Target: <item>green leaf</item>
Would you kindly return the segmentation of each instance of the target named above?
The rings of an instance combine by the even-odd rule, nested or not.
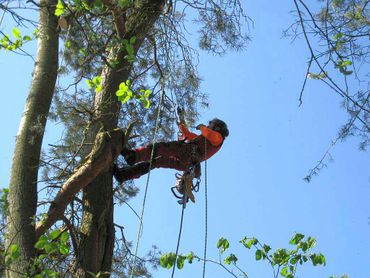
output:
[[[346,66],[352,65],[352,61],[348,60],[344,60],[346,61],[343,61],[343,65]]]
[[[121,84],[120,82],[119,89],[120,90],[127,91],[128,90],[128,86],[123,82]]]
[[[94,4],[94,8],[100,9],[103,8],[103,4],[101,0],[95,0]]]
[[[16,39],[20,39],[21,37],[21,31],[17,28],[14,27],[12,30],[13,35]]]
[[[127,91],[125,90],[119,90],[116,92],[116,96],[121,97],[119,96],[124,96],[125,95]]]
[[[296,233],[294,237],[288,242],[291,244],[296,245],[306,236],[302,235],[304,234]]]
[[[12,244],[9,249],[9,253],[12,254],[18,251],[19,249],[17,245],[16,244]]]
[[[61,231],[59,230],[55,230],[50,233],[50,237],[53,241],[54,240],[59,237],[59,236],[61,233]]]
[[[305,262],[309,261],[308,260],[307,256],[302,256],[303,261]]]
[[[69,49],[70,47],[71,49],[72,43],[70,40],[67,40],[64,45],[65,45],[65,47]]]
[[[239,242],[241,243],[247,248],[249,249],[253,246],[251,245],[256,245],[258,242],[259,241],[255,238],[247,239],[249,238],[245,237]]]
[[[93,82],[91,80],[87,79],[85,80],[87,81],[85,81],[88,87],[91,88],[94,86]]]
[[[86,1],[82,1],[82,6],[85,10],[89,11],[90,10],[90,6],[89,5]]]
[[[182,269],[184,265],[184,262],[186,258],[186,256],[180,255],[179,255],[177,259],[177,267],[178,269]]]
[[[118,0],[118,7],[123,8],[127,8],[129,6],[130,2],[129,0]]]
[[[35,246],[36,249],[40,249],[39,250],[44,248],[45,244],[49,243],[48,242],[47,237],[44,235],[42,235],[36,243]]]
[[[35,29],[32,34],[33,34],[33,36],[37,38],[39,34],[39,30],[40,29],[36,28]]]
[[[290,259],[290,262],[293,266],[294,265],[301,259],[301,255],[299,254],[294,256]]]
[[[17,260],[20,256],[21,255],[18,246],[16,244],[12,244],[9,248],[5,258],[5,264],[9,264]]]
[[[63,2],[60,0],[58,0],[57,6],[56,7],[55,14],[56,16],[60,16],[60,15],[64,14],[65,10],[65,8]]]
[[[9,189],[7,188],[3,188],[0,193],[0,203],[1,209],[4,214],[7,214],[7,211],[9,206],[8,199]]]
[[[271,250],[271,247],[265,244],[263,246],[263,250],[264,250],[266,254]]]
[[[259,249],[257,250],[256,250],[255,254],[255,258],[257,261],[262,259],[263,253],[264,252],[260,249]]]
[[[87,55],[87,51],[84,49],[79,49],[79,51],[82,56],[86,56]]]
[[[69,249],[67,245],[65,244],[60,244],[59,249],[60,254],[64,255],[68,255],[69,253]]]
[[[123,104],[129,101],[131,98],[128,94],[127,96],[122,98],[121,101]]]
[[[339,32],[337,34],[333,36],[334,40],[336,40],[336,41],[342,38],[343,37],[343,33]]]
[[[9,253],[11,258],[14,260],[16,260],[20,255],[19,247],[15,244],[12,244],[9,249]]]
[[[284,266],[281,270],[280,274],[284,277],[286,277],[288,273],[288,269],[287,266]]]
[[[324,265],[325,267],[326,263],[326,260],[323,254],[319,253],[320,254],[311,254],[310,257],[311,260],[313,265],[315,266],[318,265]]]
[[[69,233],[66,231],[65,231],[61,234],[60,241],[60,242],[66,244],[68,242],[69,238]]]
[[[338,51],[342,49],[344,44],[344,42],[342,41],[337,41],[335,45],[335,50]]]
[[[49,278],[59,277],[59,274],[58,273],[51,270],[51,269],[47,269],[43,271],[44,275]]]
[[[134,55],[127,55],[123,57],[129,62],[132,63],[136,61],[136,59]]]
[[[353,73],[353,71],[349,70],[347,70],[347,66],[348,66],[352,65],[352,61],[348,60],[338,60],[335,65],[336,69],[337,67],[341,73],[345,75],[349,75]]]
[[[160,265],[164,268],[170,269],[174,264],[176,260],[176,254],[172,252],[170,253],[166,253],[161,255],[160,258]]]
[[[308,248],[311,249],[316,245],[316,241],[315,238],[309,237],[308,237],[307,241],[308,245]]]
[[[101,84],[102,78],[101,76],[97,76],[93,78],[92,81],[95,85],[97,85]]]
[[[58,251],[58,248],[56,243],[55,242],[51,242],[51,243],[46,244],[44,247],[45,252],[48,254],[52,254]]]
[[[134,49],[132,45],[131,44],[127,44],[126,46],[126,50],[127,52],[130,56],[134,53]]]
[[[40,261],[48,257],[48,255],[46,254],[42,254],[37,257]]]
[[[231,254],[225,258],[224,261],[225,264],[230,265],[232,263],[236,263],[238,259],[234,254]]]
[[[309,248],[309,246],[307,242],[301,242],[300,244],[299,242],[298,248],[301,248],[303,252],[306,252]]]
[[[98,85],[95,90],[95,93],[97,93],[101,92],[102,88],[102,86],[100,85]]]
[[[187,255],[187,258],[190,265],[193,261],[194,257],[194,254],[195,253],[191,252]]]
[[[229,241],[226,239],[222,237],[221,237],[218,242],[217,244],[217,248],[220,249],[221,254],[222,253],[226,251],[229,247]]]
[[[276,264],[283,264],[287,262],[289,260],[290,256],[290,252],[285,249],[278,249],[273,253],[272,258],[273,262]]]
[[[136,40],[136,36],[132,36],[134,37],[131,37],[129,42],[130,42],[131,45],[135,44]]]
[[[23,37],[23,41],[29,41],[33,39],[29,36],[27,35],[26,35],[24,36]]]

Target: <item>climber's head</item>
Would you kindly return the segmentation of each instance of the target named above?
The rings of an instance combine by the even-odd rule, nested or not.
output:
[[[208,127],[213,130],[218,132],[225,138],[229,135],[229,131],[225,122],[219,119],[215,118],[214,119],[210,121]]]

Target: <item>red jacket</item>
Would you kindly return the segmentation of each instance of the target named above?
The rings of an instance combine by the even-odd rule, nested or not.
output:
[[[194,143],[198,145],[201,159],[201,161],[207,160],[217,152],[221,147],[224,139],[220,133],[209,128],[204,125],[200,127],[201,135],[198,135],[189,131],[185,124],[179,123],[179,128],[183,136],[186,142],[190,143]]]

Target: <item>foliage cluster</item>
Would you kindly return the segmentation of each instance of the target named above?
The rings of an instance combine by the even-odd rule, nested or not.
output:
[[[296,233],[289,242],[293,247],[292,249],[280,248],[273,251],[270,245],[261,243],[256,237],[244,237],[239,242],[244,247],[249,250],[254,249],[254,257],[256,261],[266,261],[272,269],[274,278],[281,277],[291,278],[296,277],[297,267],[311,261],[313,266],[326,265],[326,259],[322,253],[316,253],[312,252],[316,244],[316,240],[311,237],[306,237],[302,234]],[[232,252],[222,259],[221,256],[231,247],[229,242],[226,238],[222,237],[217,242],[216,246],[219,251],[220,257],[218,261],[206,259],[207,262],[214,263],[220,266],[232,276],[237,277],[233,271],[226,267],[231,265],[244,277],[248,277],[247,273],[238,265],[239,258]],[[186,255],[177,255],[173,252],[161,254],[160,263],[162,267],[168,269],[173,267],[176,265],[178,269],[182,269],[186,260],[190,265],[195,260],[200,261],[204,260],[192,252]]]

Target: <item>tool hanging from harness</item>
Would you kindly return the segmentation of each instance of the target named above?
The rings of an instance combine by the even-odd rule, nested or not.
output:
[[[175,186],[171,187],[171,190],[174,196],[178,199],[178,203],[185,206],[189,199],[194,203],[195,203],[195,199],[194,195],[192,191],[197,192],[199,191],[199,187],[201,180],[198,178],[195,185],[193,183],[193,179],[195,178],[194,173],[195,166],[191,166],[188,171],[186,171],[182,174],[176,173],[175,175],[176,179]]]

